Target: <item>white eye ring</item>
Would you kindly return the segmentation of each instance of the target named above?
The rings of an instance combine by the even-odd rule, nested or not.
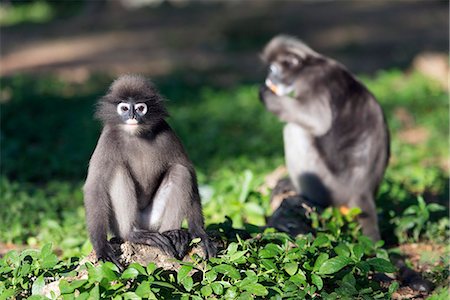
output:
[[[117,104],[117,112],[120,116],[121,115],[126,112],[130,109],[130,104],[126,103],[122,103],[124,102]]]
[[[142,115],[145,115],[147,111],[147,105],[144,103],[138,103],[134,105],[134,108],[136,112]]]

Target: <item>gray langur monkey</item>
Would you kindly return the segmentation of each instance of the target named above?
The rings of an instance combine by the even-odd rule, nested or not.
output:
[[[268,110],[273,113],[286,124],[283,131],[286,163],[291,183],[298,194],[324,206],[330,205],[360,208],[362,212],[358,219],[364,234],[375,240],[380,239],[375,202],[374,198],[383,176],[389,160],[389,135],[383,111],[374,97],[361,82],[356,79],[343,65],[314,51],[296,38],[285,36],[277,36],[268,43],[262,53],[262,58],[269,66],[269,72],[264,85],[260,88],[260,98]]]
[[[107,237],[108,231],[121,240],[158,247],[168,254],[180,259],[187,253],[191,238],[198,237],[202,239],[202,244],[207,258],[216,255],[216,249],[205,232],[200,198],[194,168],[178,138],[165,120],[168,114],[163,104],[163,100],[153,85],[142,77],[137,75],[124,75],[113,82],[107,94],[99,100],[95,116],[102,121],[104,126],[97,145],[90,161],[86,182],[83,189],[87,223],[90,238],[98,259],[108,260],[120,265],[115,257]],[[182,223],[187,218],[189,231],[181,229]]]

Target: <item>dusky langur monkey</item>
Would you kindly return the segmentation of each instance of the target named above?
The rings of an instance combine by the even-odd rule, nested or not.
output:
[[[213,257],[216,253],[215,247],[210,241],[205,231],[202,210],[194,168],[178,138],[165,120],[168,114],[163,104],[163,100],[153,85],[142,77],[137,75],[125,75],[114,81],[106,95],[99,100],[95,116],[103,122],[104,127],[90,162],[86,182],[83,189],[87,223],[90,238],[98,259],[107,260],[119,264],[107,239],[107,232],[122,240],[158,247],[168,254],[180,259],[186,254],[191,238],[200,237],[207,257]],[[187,218],[189,231],[181,229],[182,223]]]
[[[283,131],[285,155],[285,159],[291,183],[298,194],[325,206],[330,205],[352,207],[359,207],[362,211],[358,219],[364,234],[375,240],[380,239],[375,202],[374,198],[388,163],[389,155],[389,134],[382,109],[374,97],[361,82],[356,79],[343,65],[314,51],[299,40],[289,36],[277,36],[268,43],[262,53],[262,58],[269,67],[269,72],[264,85],[260,88],[260,98],[268,110],[273,113],[286,124]]]

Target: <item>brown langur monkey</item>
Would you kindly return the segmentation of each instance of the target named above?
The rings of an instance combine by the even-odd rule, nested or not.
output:
[[[260,98],[268,110],[273,113],[286,124],[283,131],[285,156],[290,181],[298,194],[324,206],[330,205],[360,208],[362,212],[358,219],[364,234],[375,240],[380,239],[375,202],[374,198],[389,160],[389,134],[382,109],[374,97],[361,82],[356,79],[343,65],[314,51],[299,40],[289,36],[277,36],[268,43],[262,53],[262,58],[269,67],[269,72],[264,85],[260,88]]]
[[[210,241],[205,231],[202,210],[194,168],[178,138],[165,120],[168,114],[163,104],[163,99],[149,81],[138,75],[125,75],[114,81],[106,95],[99,100],[95,116],[103,122],[104,127],[90,162],[86,182],[83,189],[88,231],[98,259],[111,261],[120,266],[106,237],[109,232],[121,240],[158,247],[168,254],[180,259],[186,254],[191,238],[200,237],[207,258],[216,255],[216,248]],[[181,229],[182,223],[187,218],[189,231]]]

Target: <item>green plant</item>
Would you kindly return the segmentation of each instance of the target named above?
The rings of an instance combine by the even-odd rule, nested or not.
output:
[[[374,244],[360,235],[359,226],[354,220],[357,209],[343,215],[331,207],[322,213],[313,212],[309,215],[317,237],[307,235],[292,239],[269,230],[258,235],[259,229],[256,225],[264,225],[266,216],[270,214],[269,195],[262,194],[259,188],[265,181],[265,175],[283,163],[282,124],[257,101],[257,85],[244,83],[229,89],[221,89],[205,84],[209,78],[196,77],[195,84],[187,83],[191,73],[156,79],[157,85],[168,99],[169,121],[183,142],[196,167],[201,187],[205,219],[210,228],[216,228],[225,234],[228,247],[215,261],[205,263],[198,259],[177,273],[164,271],[151,265],[142,267],[133,265],[122,275],[111,264],[87,265],[88,281],[70,281],[79,259],[89,253],[91,247],[86,234],[81,188],[86,172],[87,164],[99,134],[100,126],[92,117],[95,101],[112,80],[106,76],[94,76],[82,84],[71,84],[50,76],[39,77],[20,75],[2,79],[0,88],[2,100],[0,112],[1,169],[0,184],[0,243],[41,247],[52,241],[61,260],[52,267],[42,268],[42,251],[11,252],[0,259],[0,298],[13,292],[17,298],[32,296],[42,283],[62,278],[63,298],[71,299],[77,296],[137,298],[152,295],[159,299],[173,294],[175,298],[279,298],[304,294],[308,297],[355,299],[389,298],[397,286],[393,284],[386,290],[366,278],[373,272],[387,266],[387,253],[380,243]],[[448,155],[448,93],[420,74],[389,70],[364,80],[381,103],[386,115],[392,135],[392,158],[377,199],[377,204],[383,236],[390,245],[397,245],[393,231],[405,242],[426,237],[429,243],[446,243],[448,239],[448,174],[445,163]],[[401,133],[408,128],[397,114],[398,109],[406,111],[413,121],[411,126],[425,129],[427,134],[423,140],[414,144],[403,142]],[[444,259],[426,274],[437,286],[445,286],[448,262]],[[234,239],[233,226],[257,234],[248,240]],[[334,270],[318,266],[326,259],[333,262]],[[432,211],[442,209],[427,202],[445,206],[445,211]],[[449,289],[443,288],[434,294],[443,295]],[[422,195],[424,201],[419,204],[418,195]]]
[[[444,206],[434,203],[426,204],[422,197],[417,197],[417,205],[413,205],[409,207],[403,212],[402,216],[396,217],[391,220],[396,226],[395,233],[398,238],[400,242],[405,242],[409,240],[409,234],[412,234],[412,240],[418,242],[421,234],[428,228],[430,228],[429,220],[430,220],[431,213],[445,210]]]

